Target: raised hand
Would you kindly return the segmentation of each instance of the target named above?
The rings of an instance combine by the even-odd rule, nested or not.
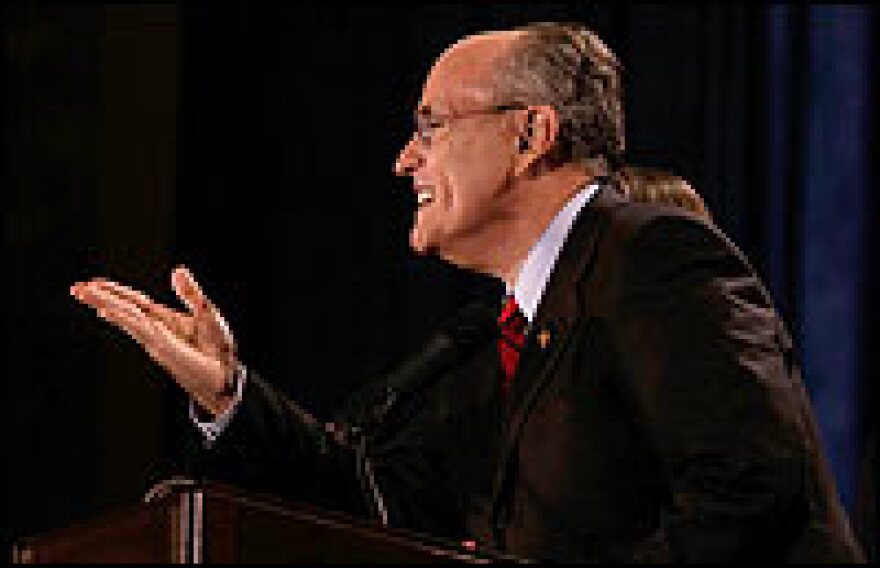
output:
[[[122,330],[142,346],[149,356],[161,366],[207,411],[217,415],[228,407],[232,396],[230,385],[237,362],[234,338],[223,316],[212,302],[207,298],[189,270],[184,267],[179,267],[172,272],[171,283],[177,295],[186,306],[188,311],[175,310],[154,301],[145,294],[118,283],[101,278],[75,283],[71,288],[71,294],[83,303],[95,309],[99,316]]]

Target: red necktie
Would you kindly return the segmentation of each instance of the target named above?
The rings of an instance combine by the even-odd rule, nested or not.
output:
[[[500,327],[500,337],[498,343],[502,373],[502,389],[507,390],[514,376],[520,357],[520,350],[525,346],[525,332],[526,320],[513,295],[509,295],[498,318],[498,323]]]

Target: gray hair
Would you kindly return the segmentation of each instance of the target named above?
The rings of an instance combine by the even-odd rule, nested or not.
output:
[[[496,94],[504,104],[545,104],[555,108],[559,117],[558,142],[550,158],[555,163],[590,161],[600,157],[605,159],[607,167],[613,172],[622,165],[625,146],[624,119],[620,78],[621,67],[616,57],[595,33],[578,24],[546,23],[534,23],[515,30],[526,32],[511,48],[496,69],[494,84]]]

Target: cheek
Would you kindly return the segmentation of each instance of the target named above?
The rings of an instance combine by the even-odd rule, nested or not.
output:
[[[445,177],[452,200],[451,207],[461,215],[471,216],[485,210],[496,195],[503,189],[510,170],[510,153],[505,151],[498,142],[487,144],[484,136],[478,138],[462,139],[450,149],[448,156],[449,161]]]

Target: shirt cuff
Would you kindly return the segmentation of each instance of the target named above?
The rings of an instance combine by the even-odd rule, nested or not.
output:
[[[189,415],[191,420],[203,435],[205,448],[210,449],[229,424],[243,397],[244,388],[247,377],[247,371],[245,367],[239,364],[234,374],[235,390],[231,403],[227,409],[221,414],[217,416],[212,420],[202,420],[200,417],[200,412],[194,400],[190,399]]]

